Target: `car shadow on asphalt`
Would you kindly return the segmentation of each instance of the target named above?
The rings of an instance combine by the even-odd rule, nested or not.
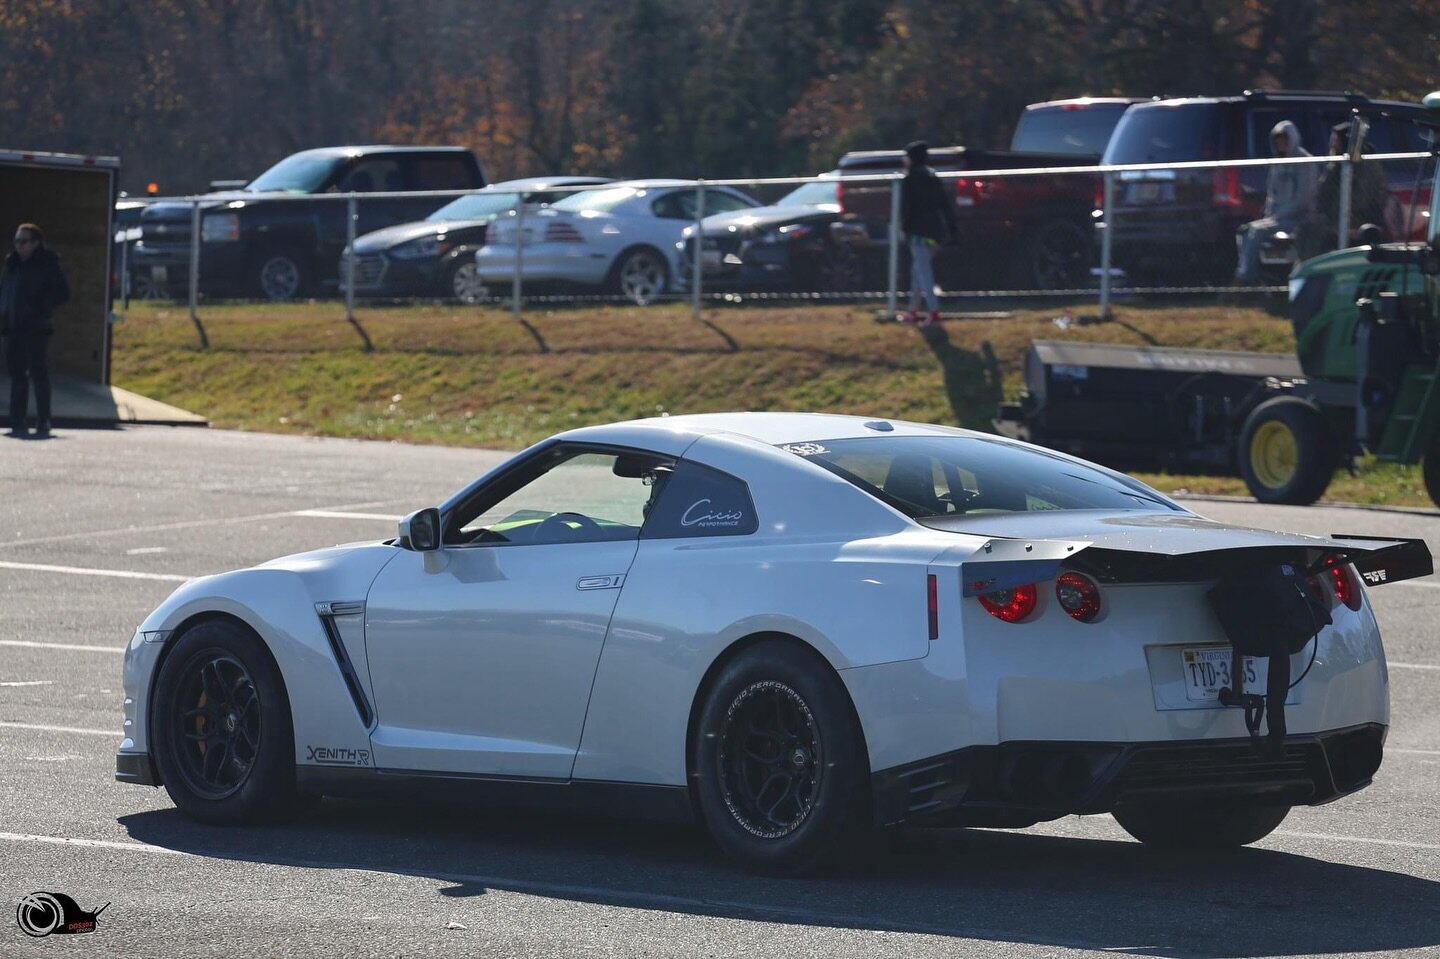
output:
[[[589,903],[719,918],[1184,957],[1229,957],[1420,949],[1440,943],[1440,883],[1419,877],[1255,847],[1222,853],[1160,853],[1129,841],[1066,838],[995,830],[905,830],[888,833],[874,863],[828,879],[786,880],[747,875],[727,863],[699,828],[552,815],[490,806],[461,807],[328,799],[294,823],[265,827],[208,828],[171,809],[125,816],[118,821],[139,842],[210,858],[311,868],[357,869],[434,879],[441,895],[463,899],[500,891]]]

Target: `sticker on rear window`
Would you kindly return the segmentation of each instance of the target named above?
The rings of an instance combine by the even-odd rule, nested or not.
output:
[[[804,443],[791,444],[781,447],[797,455],[804,456],[809,456],[823,454],[829,451],[821,444],[808,442]]]

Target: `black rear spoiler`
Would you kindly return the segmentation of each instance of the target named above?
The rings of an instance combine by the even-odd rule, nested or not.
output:
[[[1343,534],[1332,534],[1330,539],[1357,546],[1356,550],[1347,552],[1346,558],[1352,563],[1366,585],[1373,586],[1431,575],[1434,571],[1432,556],[1424,540],[1392,537],[1373,537]]]

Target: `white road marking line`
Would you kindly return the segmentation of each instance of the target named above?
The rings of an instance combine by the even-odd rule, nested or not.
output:
[[[0,640],[0,646],[52,649],[88,652],[97,652],[121,654],[125,651],[125,647],[96,646],[88,645],[47,643],[30,641],[8,640]]]
[[[1412,579],[1410,580],[1403,580],[1392,585],[1396,585],[1414,586],[1430,588],[1440,588],[1440,582],[1424,579]],[[1390,585],[1392,584],[1378,584],[1381,585]]]
[[[1416,664],[1410,663],[1388,662],[1387,664],[1390,668],[1440,671],[1440,665]]]
[[[0,834],[0,840],[74,846],[88,848],[98,848],[128,850],[153,854],[205,858],[189,852],[133,842],[122,842],[20,834],[6,832]]]
[[[25,687],[49,685],[54,684],[54,681],[5,681],[0,683],[0,687]]]
[[[125,550],[126,555],[141,555],[156,554],[168,552],[168,547],[159,546],[155,547],[139,547]]]
[[[397,522],[404,517],[396,515],[332,510],[313,509],[296,511],[289,515],[316,518],[353,519],[361,519],[392,522]]]
[[[74,567],[44,564],[35,564],[0,561],[0,568],[25,571],[48,572],[76,575],[81,575],[174,582],[186,582],[195,577],[172,574],[159,574],[120,570]]]
[[[38,731],[55,732],[84,735],[101,736],[118,739],[124,737],[124,733],[119,730],[105,730],[73,727],[23,723],[11,721],[0,721],[0,729],[11,728]]]
[[[216,526],[233,525],[261,520],[286,518],[296,515],[294,509],[233,517],[175,522],[170,523],[81,532],[29,539],[0,542],[0,548],[43,544],[108,536],[129,535]],[[337,511],[355,510],[383,505],[393,501],[383,500],[337,505],[331,509]]]
[[[1386,748],[1384,753],[1395,753],[1411,755],[1440,756],[1440,751],[1419,749],[1393,748]]]

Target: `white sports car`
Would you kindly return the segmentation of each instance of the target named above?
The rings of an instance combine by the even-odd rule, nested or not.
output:
[[[524,451],[439,505],[410,514],[393,540],[323,549],[185,583],[142,623],[124,656],[125,728],[116,763],[118,780],[165,787],[180,810],[209,823],[271,818],[308,797],[441,787],[531,803],[553,799],[654,817],[699,817],[727,853],[750,870],[808,873],[862,847],[875,827],[907,822],[1021,827],[1068,814],[1110,812],[1137,838],[1162,845],[1235,846],[1266,836],[1295,804],[1320,804],[1366,786],[1379,765],[1388,721],[1388,683],[1381,639],[1359,576],[1376,583],[1430,573],[1430,554],[1418,541],[1317,538],[1212,523],[1127,476],[1016,441],[946,427],[816,414],[740,413],[659,418],[571,430]]]

